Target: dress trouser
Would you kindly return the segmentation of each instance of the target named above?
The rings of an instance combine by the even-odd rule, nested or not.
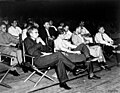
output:
[[[68,77],[66,73],[66,68],[64,67],[70,68],[68,69],[73,70],[75,67],[75,65],[67,58],[60,52],[57,52],[46,56],[40,57],[40,56],[35,58],[34,62],[37,68],[40,69],[50,67],[56,66],[56,71],[58,78],[60,82],[60,83],[64,82],[68,80]]]
[[[88,48],[85,44],[81,43],[83,44],[78,45],[77,48],[74,49],[74,51],[81,51],[81,52],[85,57],[85,58],[90,57],[90,52]],[[85,63],[87,67],[88,75],[89,75],[94,72],[92,71],[94,70],[92,62],[89,62],[85,61]],[[84,57],[81,58],[85,60]]]
[[[75,51],[79,51],[83,54],[84,54],[86,58],[90,56],[90,52],[88,48],[85,44],[81,43],[83,44],[78,45],[74,50]]]

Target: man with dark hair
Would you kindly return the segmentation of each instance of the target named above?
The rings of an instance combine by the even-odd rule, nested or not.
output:
[[[54,54],[44,55],[44,52],[42,51],[46,51],[47,48],[44,44],[43,46],[40,40],[40,37],[38,37],[39,33],[38,35],[38,29],[34,27],[32,27],[28,29],[28,31],[29,37],[28,37],[24,40],[26,52],[31,55],[35,57],[34,59],[34,63],[38,69],[46,68],[51,67],[56,67],[56,70],[55,70],[57,74],[58,78],[58,79],[60,82],[60,87],[67,89],[71,89],[66,83],[66,82],[68,79],[68,77],[66,73],[66,68],[64,67],[67,67],[72,71],[75,73],[79,74],[80,70],[79,68],[78,68],[68,59],[60,52],[52,53]]]

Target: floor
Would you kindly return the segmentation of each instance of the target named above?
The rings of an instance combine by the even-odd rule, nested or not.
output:
[[[19,70],[21,74],[20,76],[16,77],[10,74],[5,78],[4,83],[8,84],[9,85],[13,87],[11,89],[1,86],[0,87],[0,93],[120,93],[120,67],[117,67],[116,64],[116,60],[114,56],[110,59],[112,60],[108,60],[107,62],[111,68],[111,71],[107,71],[103,70],[101,71],[100,72],[99,67],[95,67],[95,74],[100,76],[102,78],[99,80],[88,80],[87,75],[87,73],[84,73],[77,76],[73,76],[73,74],[71,73],[68,74],[70,80],[67,83],[68,85],[72,87],[72,89],[70,90],[66,90],[62,88],[59,87],[59,83],[57,79],[55,77],[56,82],[53,82],[45,78],[34,88],[33,87],[34,83],[39,77],[40,76],[36,74],[36,75],[32,77],[30,81],[24,82],[24,81],[31,72],[27,73],[23,73],[21,69],[19,69]],[[50,70],[51,71],[47,74],[51,75],[54,74],[54,70]]]

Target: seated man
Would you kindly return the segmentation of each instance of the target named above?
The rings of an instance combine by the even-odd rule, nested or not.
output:
[[[92,38],[90,33],[84,26],[84,21],[81,21],[79,25],[80,26],[76,28],[78,31],[79,29],[79,31],[81,35],[84,39],[85,40],[88,42],[93,43],[93,38]]]
[[[72,33],[69,29],[69,26],[68,25],[64,26],[65,36],[66,41],[67,40],[71,40],[70,39],[72,35]]]
[[[105,51],[107,55],[112,55],[113,53],[113,49],[117,47],[118,46],[113,45],[114,43],[114,42],[105,32],[104,34],[105,30],[104,27],[100,26],[98,29],[98,31],[100,32],[96,33],[95,38],[95,42],[100,44],[103,45],[104,45],[104,51]]]
[[[15,37],[10,34],[6,32],[6,26],[3,22],[0,26],[1,27],[0,34],[0,52],[6,54],[13,56],[15,56],[14,60],[11,61],[10,65],[13,66],[18,65],[16,64],[21,64],[22,62],[22,54],[21,50],[16,49],[18,48],[12,47],[15,46],[18,42],[19,44],[19,40],[15,38]],[[17,73],[16,75],[18,75]]]
[[[60,82],[60,87],[62,87],[66,89],[71,89],[66,83],[66,82],[68,79],[68,77],[66,73],[66,68],[64,67],[66,67],[75,73],[78,73],[79,75],[79,69],[67,58],[60,52],[57,52],[49,55],[43,56],[43,53],[42,52],[46,50],[47,47],[41,44],[41,43],[38,38],[38,29],[34,27],[32,27],[28,29],[28,32],[29,36],[24,40],[26,51],[29,54],[35,57],[34,59],[34,63],[37,68],[39,69],[51,67],[56,67],[56,70],[55,70],[57,74],[59,82]],[[94,75],[90,77],[91,79],[97,77],[93,74],[91,75]]]
[[[84,62],[85,62],[86,66],[87,64],[87,69],[89,66],[89,70],[93,69],[92,65],[91,67],[91,62],[89,62],[93,59],[89,52],[89,51],[86,45],[84,44],[80,44],[79,46],[73,45],[69,42],[65,40],[64,39],[64,32],[62,28],[61,30],[63,31],[60,31],[60,33],[56,40],[54,41],[55,45],[55,49],[53,50],[57,51],[58,50],[63,51],[63,54],[70,60],[75,63]],[[93,74],[93,72],[89,72],[89,77],[88,77],[90,80]],[[97,78],[99,77],[94,77]]]
[[[80,31],[76,29],[76,32],[75,30],[72,36],[72,41],[74,45],[79,46],[81,44],[86,44],[89,50],[91,55],[95,57],[98,57],[98,61],[100,65],[101,69],[105,69],[108,70],[108,68],[106,64],[106,61],[102,52],[102,51],[101,47],[97,45],[89,46],[89,42],[85,41],[81,35],[80,33],[79,35]]]
[[[22,33],[22,29],[16,25],[18,25],[18,24],[16,20],[12,20],[14,21],[12,22],[10,27],[8,29],[8,33],[9,33],[14,36],[18,38],[16,39],[19,39],[19,35]]]

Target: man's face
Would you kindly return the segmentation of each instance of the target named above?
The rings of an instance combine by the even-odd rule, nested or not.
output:
[[[69,30],[69,26],[65,26],[64,28],[66,32]]]
[[[38,35],[38,30],[37,29],[33,29],[33,30],[30,34],[31,37],[35,39],[38,38],[39,34]]]
[[[100,33],[104,33],[105,31],[104,27],[100,27],[99,30]]]
[[[5,25],[1,25],[1,30],[2,32],[6,32],[6,26]]]
[[[13,21],[12,25],[15,27],[17,26],[17,21]]]
[[[47,21],[44,25],[44,26],[47,30],[50,26],[48,22]]]

